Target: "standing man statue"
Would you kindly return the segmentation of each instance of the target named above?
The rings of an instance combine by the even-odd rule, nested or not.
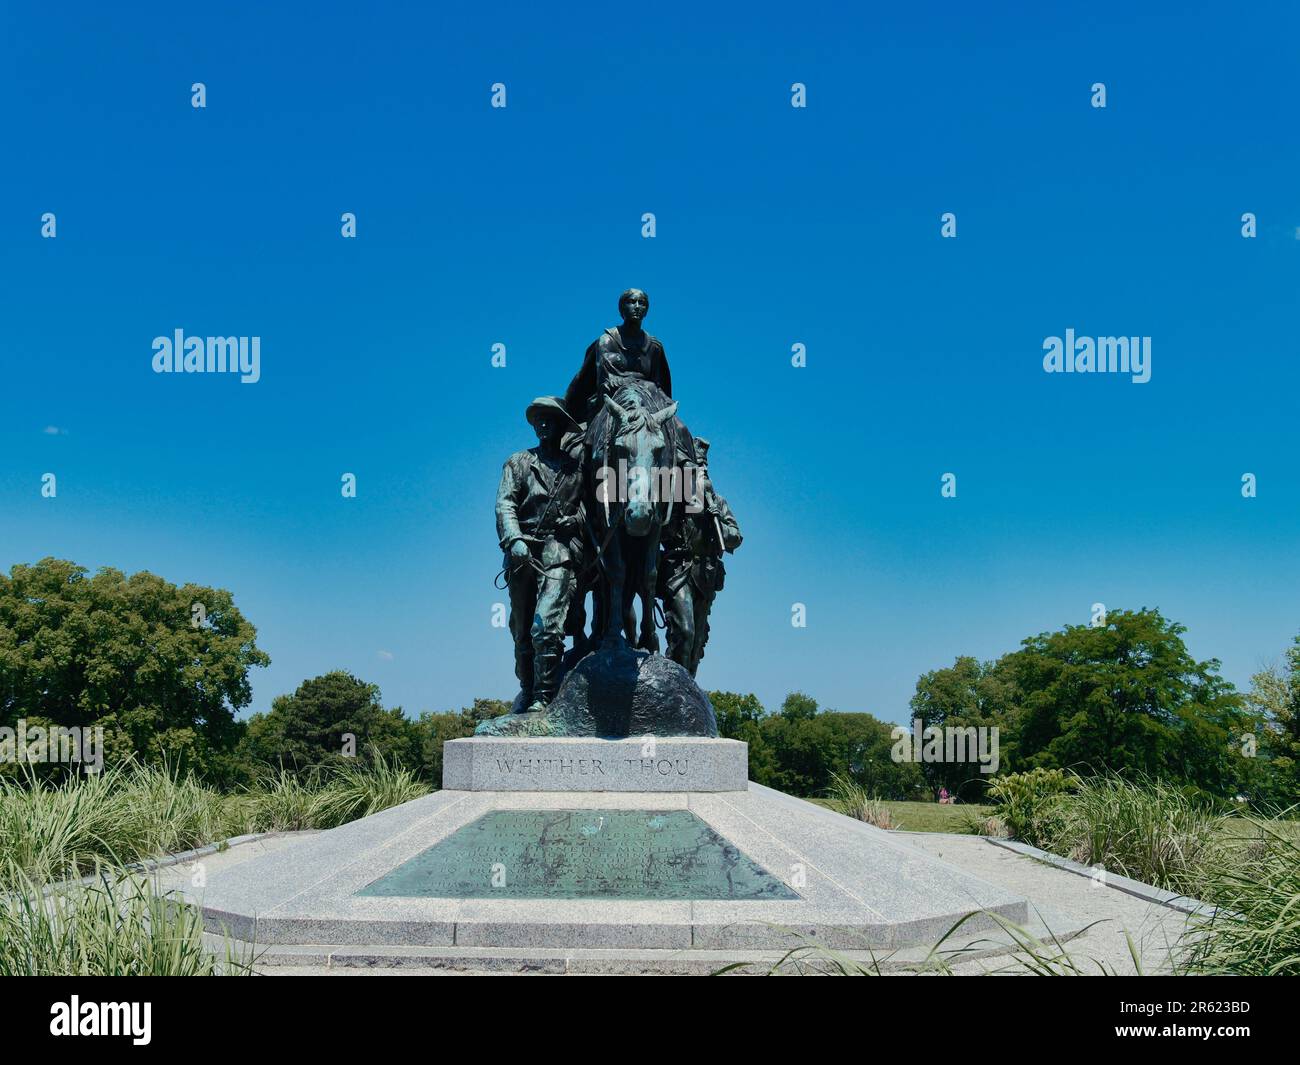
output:
[[[661,341],[641,328],[649,310],[648,296],[640,289],[629,289],[620,296],[618,305],[623,324],[605,330],[587,349],[582,367],[569,386],[564,399],[565,406],[574,419],[587,424],[606,396],[614,397],[621,386],[631,380],[643,380],[656,384],[666,398],[671,399],[671,375]]]
[[[511,608],[509,622],[515,648],[516,675],[522,689],[515,708],[520,711],[544,710],[556,693],[564,648],[565,624],[576,585],[576,573],[582,560],[582,479],[580,462],[560,446],[565,433],[574,425],[559,397],[538,397],[527,407],[526,417],[537,433],[539,446],[513,454],[504,465],[496,505],[497,532],[504,553]]]
[[[725,498],[716,494],[708,477],[707,467],[709,442],[697,436],[694,441],[698,470],[694,479],[695,496],[665,531],[663,558],[660,565],[660,596],[664,600],[668,656],[695,675],[709,636],[709,616],[714,598],[724,585],[723,551],[733,553],[743,541],[739,526]]]

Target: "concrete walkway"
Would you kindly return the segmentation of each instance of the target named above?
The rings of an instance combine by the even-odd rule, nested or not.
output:
[[[1152,974],[1171,970],[1170,949],[1183,932],[1188,916],[1184,912],[1147,901],[1095,881],[996,846],[981,837],[928,833],[897,833],[911,844],[991,883],[1019,893],[1038,906],[1047,929],[1097,924],[1062,946],[1080,970],[1099,975],[1103,969],[1130,976],[1136,972],[1128,941],[1131,937],[1143,973]],[[1008,958],[962,962],[953,966],[957,974],[975,974],[1006,969]]]

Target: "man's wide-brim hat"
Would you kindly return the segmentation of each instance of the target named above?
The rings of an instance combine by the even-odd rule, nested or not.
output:
[[[526,412],[526,417],[529,423],[536,427],[538,418],[544,411],[559,414],[562,427],[568,428],[575,424],[560,397],[556,396],[544,396],[537,398],[528,405]]]

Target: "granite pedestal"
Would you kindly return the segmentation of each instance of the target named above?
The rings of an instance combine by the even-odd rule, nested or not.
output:
[[[721,740],[659,741],[650,760],[628,741],[539,742],[516,740],[506,749],[475,740],[448,742],[446,782],[460,784],[222,870],[189,894],[203,909],[205,925],[290,964],[307,956],[350,965],[421,965],[529,967],[529,957],[568,957],[572,951],[596,951],[607,971],[695,971],[724,965],[727,952],[746,957],[809,944],[876,955],[934,944],[965,915],[984,910],[1023,925],[1032,919],[1026,900],[911,847],[903,838],[751,782],[735,788],[736,743]],[[963,926],[967,934],[987,933],[995,922],[983,914]],[[604,772],[579,772],[581,760],[599,760]],[[522,773],[515,758],[532,764]]]
[[[737,740],[690,737],[651,737],[617,740],[581,738],[507,738],[479,736],[448,741],[444,746],[443,787],[447,790],[557,792],[694,792],[705,793],[746,791],[747,787],[747,744]]]

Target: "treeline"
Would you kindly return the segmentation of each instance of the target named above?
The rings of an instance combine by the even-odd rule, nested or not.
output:
[[[1184,627],[1146,609],[1111,612],[1103,624],[1071,626],[1025,639],[1019,649],[989,663],[965,656],[919,677],[906,726],[919,719],[924,728],[997,731],[997,774],[1039,769],[1069,769],[1086,776],[1106,772],[1166,781],[1191,794],[1248,802],[1260,809],[1286,808],[1300,802],[1300,636],[1279,664],[1254,675],[1249,692],[1241,693],[1219,675],[1219,661],[1194,661],[1183,642]],[[891,726],[864,714],[821,712],[807,695],[790,695],[777,713],[766,713],[755,697],[716,692],[712,696],[723,734],[749,741],[752,779],[802,796],[822,794],[834,773],[848,774],[879,798],[931,798],[942,788],[968,802],[982,798],[991,778],[975,760],[899,761]]]
[[[400,707],[387,709],[381,705],[379,688],[337,670],[304,682],[293,694],[275,698],[269,713],[251,716],[234,758],[241,774],[256,774],[260,767],[271,766],[302,770],[342,763],[359,755],[374,753],[414,771],[417,776],[436,787],[441,786],[443,745],[447,740],[470,736],[481,721],[509,712],[511,703],[494,699],[475,699],[471,706],[450,712],[426,712],[413,719],[406,716]]]
[[[128,576],[110,567],[93,574],[69,561],[49,558],[0,574],[0,729],[25,722],[26,730],[60,728],[103,729],[104,763],[111,766],[127,763],[162,764],[224,788],[250,783],[268,768],[303,770],[340,763],[351,749],[361,755],[380,750],[435,785],[440,783],[442,741],[472,734],[479,721],[510,709],[505,702],[481,699],[461,710],[407,718],[400,708],[383,708],[378,688],[341,671],[306,680],[295,692],[275,698],[269,711],[241,721],[235,715],[251,703],[250,669],[270,664],[269,656],[256,646],[256,629],[237,609],[229,592],[195,584],[175,585],[147,571]],[[67,772],[67,766],[0,760],[0,773],[54,776]]]
[[[807,797],[825,795],[835,774],[847,774],[862,783],[875,797],[891,799],[919,799],[928,798],[926,780],[917,764],[895,761],[891,756],[895,741],[890,737],[893,726],[863,712],[820,711],[816,700],[798,691],[787,696],[778,712],[768,713],[755,695],[716,691],[709,693],[722,736],[743,740],[749,745],[749,773],[753,781],[792,794]]]
[[[104,728],[104,762],[163,762],[222,786],[248,782],[269,766],[306,770],[374,749],[401,763],[435,786],[441,781],[442,743],[509,709],[503,700],[479,699],[461,710],[407,717],[400,708],[383,708],[377,687],[342,671],[312,678],[244,722],[235,716],[252,701],[248,670],[270,663],[228,591],[196,585],[176,586],[155,575],[104,569],[93,575],[71,562],[47,559],[0,574],[0,726]],[[1185,629],[1154,610],[1112,611],[1103,624],[1072,626],[1026,638],[1018,649],[988,663],[964,656],[919,678],[905,718],[939,729],[996,730],[999,775],[1041,767],[1147,776],[1220,799],[1244,798],[1261,809],[1300,803],[1300,636],[1278,665],[1258,673],[1243,694],[1220,676],[1218,661],[1195,662],[1182,640]],[[932,798],[941,787],[969,802],[982,797],[990,778],[973,759],[905,761],[892,724],[865,713],[824,711],[807,694],[791,693],[776,712],[768,712],[753,695],[712,692],[721,734],[748,741],[752,779],[798,796],[823,795],[835,774],[851,777],[878,798]]]

